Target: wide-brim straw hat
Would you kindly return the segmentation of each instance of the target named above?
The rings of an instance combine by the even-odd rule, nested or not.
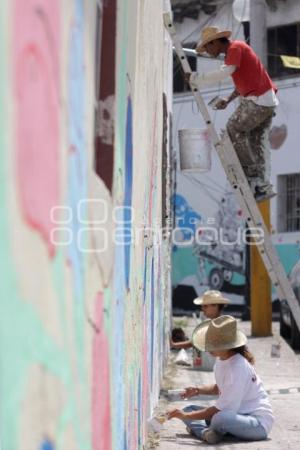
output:
[[[192,336],[192,343],[198,350],[205,351],[219,351],[232,349],[243,346],[247,343],[247,338],[243,332],[237,329],[237,320],[233,317],[228,315],[224,315],[212,320],[206,320],[196,327]]]
[[[226,304],[230,303],[230,300],[224,297],[223,296],[220,291],[214,290],[208,290],[201,296],[193,300],[194,305],[201,305],[222,304]]]
[[[206,51],[205,50],[204,46],[210,42],[216,39],[218,39],[224,37],[229,38],[231,35],[231,31],[227,30],[222,30],[222,31],[217,27],[207,27],[202,30],[201,35],[201,39],[197,45],[196,50],[198,53],[202,53]]]

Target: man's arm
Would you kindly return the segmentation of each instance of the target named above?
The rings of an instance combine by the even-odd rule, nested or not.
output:
[[[198,387],[190,387],[186,388],[184,393],[180,395],[183,398],[188,398],[199,395],[218,395],[219,393],[218,387],[215,383],[211,385],[205,385]]]
[[[219,390],[217,384],[213,384],[211,385],[204,385],[197,388],[198,390],[198,395],[217,395],[219,394]]]
[[[221,110],[219,109],[225,109],[231,101],[232,101],[240,95],[237,90],[234,90],[230,95],[229,97],[220,99],[217,103],[216,102],[215,109]]]
[[[199,88],[206,86],[214,85],[232,75],[232,74],[236,69],[236,65],[222,65],[218,70],[206,73],[199,74],[195,72],[185,74],[185,79],[190,82],[192,86]]]
[[[227,103],[229,103],[239,96],[240,95],[238,91],[236,90],[235,90],[229,95],[231,96],[227,97]]]
[[[199,420],[206,419],[210,420],[213,416],[215,414],[220,411],[214,406],[206,408],[199,411],[187,412],[177,409],[172,410],[167,412],[167,419],[169,420],[173,418],[177,418],[183,420]],[[196,395],[204,394],[205,395],[218,395],[219,391],[218,387],[215,383],[211,385],[204,385],[200,387],[194,387],[187,388],[185,394],[182,394],[182,398],[187,398]]]
[[[183,420],[206,420],[204,419],[210,420],[215,414],[219,412],[219,410],[214,406],[210,406],[212,407],[205,408],[199,411],[185,412],[178,409],[175,409],[168,412],[167,415],[168,420],[172,419],[173,418],[177,418]]]

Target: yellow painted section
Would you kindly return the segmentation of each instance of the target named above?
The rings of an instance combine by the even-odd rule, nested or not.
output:
[[[288,68],[296,69],[300,69],[300,58],[295,56],[292,56],[280,55],[280,57],[284,66]]]
[[[271,283],[263,262],[256,246],[251,246],[250,255],[250,265],[251,271],[250,275],[251,289],[251,296],[250,300],[251,306],[251,335],[259,337],[270,336],[272,333],[272,314],[271,291]],[[268,230],[270,230],[270,201],[268,200],[258,204],[259,208],[265,223]]]

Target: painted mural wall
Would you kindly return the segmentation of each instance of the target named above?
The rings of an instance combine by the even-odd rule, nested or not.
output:
[[[169,233],[156,233],[171,214],[170,205],[171,192],[165,185],[170,179],[171,46],[163,27],[161,2],[58,0],[6,0],[0,4],[0,54],[2,65],[0,73],[0,192],[1,198],[0,221],[1,318],[0,435],[1,448],[8,450],[141,450],[146,440],[147,422],[156,404],[168,345],[170,314],[170,250]]]

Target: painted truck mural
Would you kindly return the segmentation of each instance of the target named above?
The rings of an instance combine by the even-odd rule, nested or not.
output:
[[[235,200],[233,193],[228,190],[223,193],[217,206],[215,215],[207,218],[204,214],[202,216],[194,211],[183,196],[176,194],[173,199],[175,206],[175,217],[176,233],[173,242],[173,285],[188,285],[193,287],[197,296],[207,289],[215,289],[224,291],[237,301],[241,303],[244,292],[246,264],[245,241],[245,227],[241,212]]]
[[[212,148],[212,168],[210,172],[203,173],[180,171],[179,164],[179,151],[178,130],[183,129],[205,128],[201,115],[196,113],[194,101],[188,93],[175,95],[174,104],[174,121],[176,125],[174,132],[174,143],[176,147],[178,165],[176,185],[177,189],[173,200],[178,239],[173,246],[172,262],[172,280],[177,304],[184,306],[184,295],[189,292],[186,308],[191,304],[192,295],[199,295],[206,289],[221,289],[230,297],[232,302],[240,304],[244,303],[245,273],[245,253],[244,236],[246,232],[242,214],[226,178],[215,151]],[[297,99],[300,91],[300,83],[298,79],[278,80],[280,102],[269,135],[272,163],[272,181],[277,191],[277,197],[271,200],[271,217],[273,241],[287,273],[291,274],[300,257],[299,247],[300,239],[300,170],[298,152],[298,145],[300,138],[299,124],[300,116]],[[224,111],[209,110],[217,130],[224,128],[227,120],[235,107],[231,105]],[[227,96],[233,89],[226,85],[215,90],[211,88],[202,92],[207,103],[216,95]],[[193,289],[179,291],[182,285]]]

